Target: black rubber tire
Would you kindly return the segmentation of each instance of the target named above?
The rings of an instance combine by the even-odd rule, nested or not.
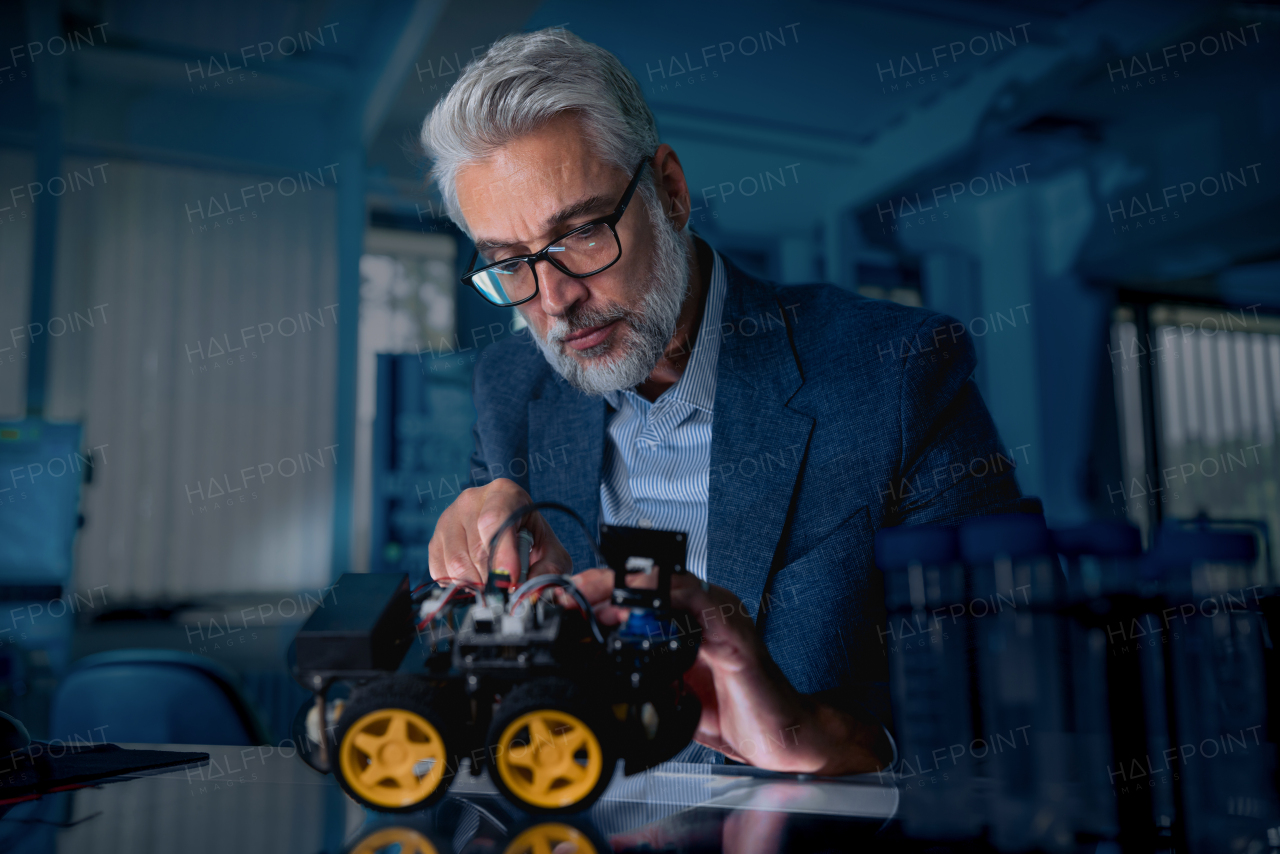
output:
[[[568,815],[586,810],[601,796],[614,776],[618,760],[616,720],[612,716],[609,708],[591,691],[574,681],[558,677],[546,677],[517,686],[504,696],[493,717],[486,742],[488,757],[496,756],[504,729],[521,715],[541,709],[565,712],[579,719],[590,729],[601,749],[602,759],[600,778],[587,794],[572,804],[560,807],[546,807],[525,801],[506,784],[494,761],[486,762],[490,779],[498,790],[510,803],[527,812],[536,815]]]
[[[309,737],[306,724],[308,716],[315,707],[315,698],[313,697],[303,703],[295,715],[290,728],[291,737],[297,749],[297,755],[304,763],[321,774],[333,773],[328,763],[320,763],[320,745]],[[329,729],[329,742],[327,756],[330,760],[336,750],[336,730],[342,707],[349,701],[353,686],[347,683],[339,682],[330,686],[326,694],[328,704],[340,703],[335,714],[326,722]]]
[[[420,678],[409,676],[400,676],[381,679],[356,690],[347,702],[337,726],[335,755],[331,761],[334,776],[347,794],[363,806],[383,813],[405,813],[419,811],[443,798],[456,775],[463,729],[454,692],[433,687]],[[399,708],[421,716],[437,730],[445,746],[446,766],[441,781],[429,795],[411,804],[398,808],[372,802],[363,797],[347,780],[341,766],[340,754],[351,726],[365,715],[386,708]]]
[[[622,742],[627,748],[624,754],[626,761],[625,773],[629,775],[651,768],[672,758],[691,743],[701,717],[702,706],[696,695],[684,688],[663,695],[650,698],[658,715],[658,726],[656,738],[648,740],[639,721],[631,721]]]
[[[332,771],[329,766],[320,762],[319,755],[319,745],[307,735],[306,720],[308,715],[314,707],[314,700],[308,700],[302,704],[295,715],[290,728],[292,738],[297,746],[297,754],[302,761],[314,770],[322,774],[327,774]]]

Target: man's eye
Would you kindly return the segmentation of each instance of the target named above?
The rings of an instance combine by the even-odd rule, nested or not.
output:
[[[561,241],[561,244],[578,249],[591,245],[597,241],[601,232],[601,226],[598,224],[593,224],[574,232]]]

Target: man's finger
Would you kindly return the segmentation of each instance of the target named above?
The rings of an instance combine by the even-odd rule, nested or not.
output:
[[[572,574],[572,560],[554,532],[541,514],[535,512],[524,522],[534,536],[533,546],[530,555],[530,576],[549,573]]]
[[[733,760],[745,764],[751,764],[746,759],[739,755],[731,744],[718,735],[706,734],[700,730],[695,733],[693,740],[698,743],[721,753]]]
[[[702,704],[704,717],[710,714],[712,718],[718,717],[718,700],[715,688],[714,672],[700,651],[694,664],[683,676],[683,680],[686,685],[698,698]]]
[[[475,522],[473,553],[476,564],[487,569],[490,563],[489,547],[495,533],[514,511],[525,503],[517,496],[499,494],[488,497]],[[516,550],[516,533],[521,524],[517,523],[506,530],[497,542],[491,563],[495,570],[505,571],[514,578],[518,571],[518,562]]]
[[[451,580],[468,580],[483,583],[484,574],[474,566],[466,536],[466,532],[453,525],[445,525],[443,531],[437,529],[437,535],[441,540],[441,554],[445,577]]]
[[[442,541],[438,536],[433,536],[429,544],[429,568],[430,574],[433,580],[438,580],[442,578],[447,578],[447,572],[444,565],[443,553],[441,545]]]
[[[494,571],[501,573],[505,571],[513,581],[520,574],[520,564],[518,554],[518,530],[520,526],[518,524],[510,527],[500,535],[494,549],[491,562]],[[482,546],[487,567],[489,563],[489,541],[492,537],[491,533]]]
[[[556,574],[563,574],[562,569],[557,563],[550,559],[545,559],[536,561],[530,563],[528,574],[526,579],[541,575]]]
[[[608,626],[618,625],[625,621],[629,615],[629,609],[615,606],[606,601],[595,604],[593,608],[598,623]]]
[[[607,568],[593,568],[574,575],[572,581],[580,590],[589,603],[594,604],[610,599],[614,584],[614,571]]]
[[[686,610],[696,615],[707,634],[704,640],[727,639],[726,634],[735,638],[756,637],[754,622],[740,599],[730,591],[716,585],[707,585],[690,575],[673,577],[671,600],[674,607]]]

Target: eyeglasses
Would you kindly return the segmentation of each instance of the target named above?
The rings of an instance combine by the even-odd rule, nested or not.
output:
[[[621,256],[622,247],[615,227],[624,214],[637,187],[641,173],[648,162],[646,157],[639,164],[616,209],[610,214],[577,227],[553,241],[538,253],[510,257],[477,269],[473,269],[480,254],[477,249],[469,264],[469,272],[461,277],[461,281],[472,288],[490,303],[499,306],[515,306],[533,299],[539,294],[536,263],[545,259],[566,275],[576,278],[585,278],[599,273],[615,264]]]

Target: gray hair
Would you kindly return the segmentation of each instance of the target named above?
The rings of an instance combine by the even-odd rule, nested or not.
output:
[[[424,121],[420,141],[433,162],[431,174],[440,191],[447,215],[470,236],[471,232],[460,212],[455,183],[458,170],[468,162],[483,159],[506,144],[540,129],[560,113],[573,112],[581,118],[585,135],[599,157],[629,174],[642,159],[653,155],[659,143],[655,120],[635,78],[612,53],[584,40],[560,26],[502,38],[465,70]],[[653,181],[641,181],[638,190],[651,209],[657,201]]]

